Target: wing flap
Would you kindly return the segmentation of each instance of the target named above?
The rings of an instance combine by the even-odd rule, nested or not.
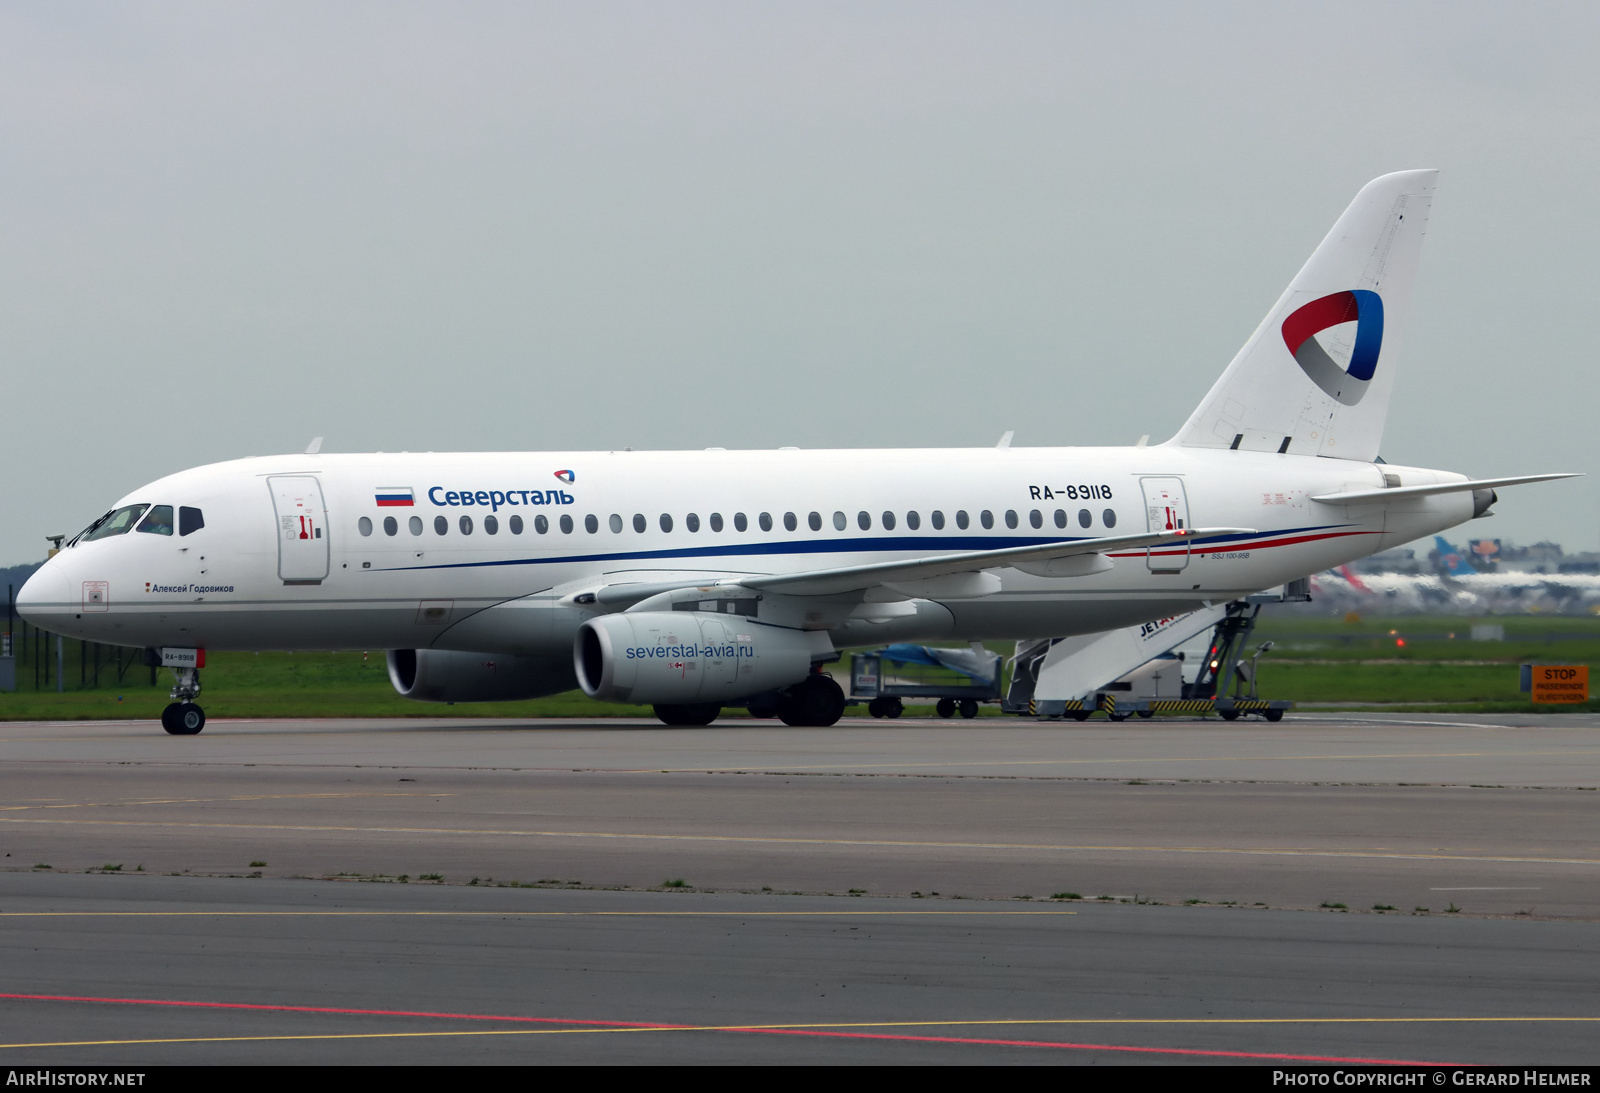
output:
[[[804,596],[838,595],[884,585],[900,585],[952,575],[1023,565],[1031,572],[1039,572],[1047,562],[1074,557],[1159,546],[1216,536],[1254,534],[1254,529],[1228,528],[1209,528],[1065,541],[1025,547],[956,553],[913,559],[793,573],[744,577],[736,583],[757,590]],[[1104,568],[1092,565],[1068,569],[1060,575],[1084,575]]]

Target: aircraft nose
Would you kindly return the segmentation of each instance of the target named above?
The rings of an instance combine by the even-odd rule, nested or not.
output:
[[[69,583],[58,566],[47,563],[27,580],[17,595],[16,602],[17,609],[22,618],[35,625],[45,626],[72,608]]]

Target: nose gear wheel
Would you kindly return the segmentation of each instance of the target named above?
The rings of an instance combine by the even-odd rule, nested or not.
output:
[[[165,707],[161,716],[161,723],[166,732],[172,735],[195,735],[201,732],[205,724],[206,718],[202,708],[190,702],[174,702]]]

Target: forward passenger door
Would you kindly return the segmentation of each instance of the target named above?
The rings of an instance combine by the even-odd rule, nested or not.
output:
[[[330,544],[326,529],[326,511],[319,480],[313,476],[272,476],[267,479],[275,510],[278,547],[278,575],[286,583],[319,583],[328,576],[330,565]]]

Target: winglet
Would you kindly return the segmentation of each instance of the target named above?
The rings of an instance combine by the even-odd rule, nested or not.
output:
[[[311,455],[315,455],[319,453],[324,439],[322,436],[316,436],[311,441],[305,450],[304,454]]]

